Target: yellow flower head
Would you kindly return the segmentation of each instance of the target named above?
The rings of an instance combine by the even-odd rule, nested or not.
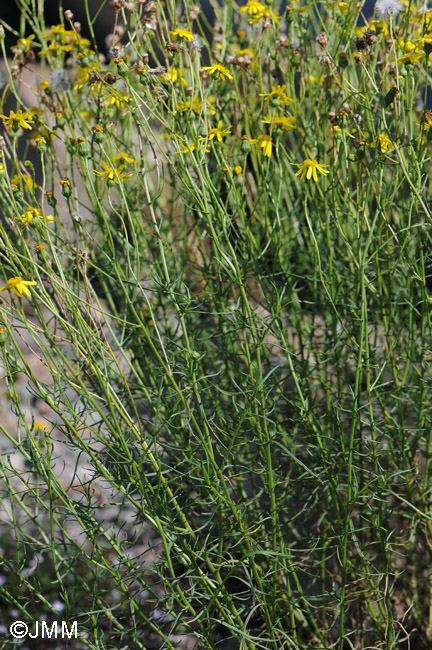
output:
[[[381,33],[385,36],[389,35],[388,34],[388,26],[386,22],[382,20],[371,20],[369,23],[369,29],[376,32],[377,34],[381,34]]]
[[[175,84],[179,79],[185,87],[189,86],[181,71],[178,68],[174,67],[168,69],[164,75],[162,81]]]
[[[202,71],[207,72],[210,76],[216,75],[219,80],[224,80],[226,77],[232,81],[233,77],[227,68],[222,65],[218,63],[214,63],[212,66],[208,66],[201,68]]]
[[[243,49],[239,49],[235,51],[235,56],[239,57],[244,56],[242,57],[247,56],[251,58],[254,58],[254,53],[251,49],[247,48]]]
[[[222,138],[228,134],[230,133],[231,127],[231,126],[228,127],[224,129],[222,129],[222,121],[219,121],[217,127],[215,128],[210,129],[208,133],[208,140],[211,140],[215,138],[219,141],[217,142],[222,142]],[[203,137],[200,137],[199,140],[204,140],[207,138]]]
[[[130,180],[133,174],[123,174],[122,172],[125,166],[126,165],[122,164],[117,168],[113,167],[109,167],[104,161],[102,164],[104,171],[93,170],[95,175],[102,177],[104,181],[110,184],[119,183],[120,180],[125,181]]]
[[[273,21],[278,24],[280,20],[279,12],[272,12],[268,6],[266,6],[261,10],[257,14],[250,16],[249,23],[251,24],[255,24],[261,20],[261,19],[266,18]]]
[[[35,34],[32,34],[27,37],[18,39],[16,47],[24,52],[28,52],[30,49],[32,45],[32,40],[35,39]]]
[[[177,110],[181,112],[188,110],[191,110],[198,115],[200,114],[202,109],[203,103],[198,96],[194,96],[192,101],[188,100],[187,101],[179,100],[177,104]],[[208,97],[206,104],[206,110],[212,115],[216,115],[216,110],[210,103],[215,101],[213,97]]]
[[[33,424],[33,430],[36,432],[41,432],[48,431],[49,429],[48,425],[45,423],[40,422],[35,420]]]
[[[384,134],[380,134],[375,140],[372,146],[377,147],[379,147],[381,153],[385,153],[394,149],[394,146],[388,136]]]
[[[109,106],[114,105],[119,110],[123,110],[128,102],[132,101],[130,98],[125,92],[117,90],[117,91],[110,90],[105,100],[105,105]]]
[[[4,124],[9,127],[12,127],[16,132],[19,128],[23,128],[31,130],[32,128],[29,123],[35,122],[31,114],[27,112],[23,112],[20,108],[16,113],[11,109],[9,116],[4,115],[0,114]]]
[[[265,117],[262,121],[263,123],[267,123],[271,125],[275,128],[280,128],[284,130],[294,130],[296,127],[296,119],[291,116],[283,116],[279,117],[277,113],[272,117]]]
[[[247,11],[248,15],[256,15],[261,13],[265,8],[266,7],[259,2],[255,0],[248,0],[247,4],[246,5],[239,8],[239,12],[243,13]]]
[[[329,165],[320,165],[316,160],[310,159],[306,159],[302,164],[290,163],[301,168],[298,171],[295,176],[301,175],[301,180],[305,179],[309,180],[312,178],[316,183],[318,179],[317,174],[317,169],[321,174],[325,175],[330,172],[322,167],[326,167]]]
[[[132,165],[137,164],[135,163],[140,162],[134,158],[129,154],[125,152],[119,152],[116,156],[112,158],[112,162],[124,162],[129,164]]]
[[[21,298],[24,293],[28,296],[32,296],[27,286],[37,285],[37,281],[28,281],[22,280],[20,276],[18,276],[7,280],[6,286],[0,289],[0,293],[5,290],[10,290],[16,295]]]
[[[280,104],[287,104],[294,101],[285,93],[286,85],[281,86],[280,84],[276,86],[272,86],[272,91],[269,93],[263,93],[259,95],[265,99],[263,100],[273,100],[278,99]]]
[[[34,209],[27,209],[24,213],[20,215],[20,220],[21,224],[25,227],[29,226],[35,217],[45,221],[45,223],[52,223],[54,219],[53,215],[48,215],[44,216],[41,210],[33,208]]]
[[[176,29],[173,31],[169,31],[168,34],[172,35],[174,42],[178,38],[183,39],[187,39],[188,41],[192,41],[194,37],[192,33],[190,31],[183,29]]]
[[[210,149],[204,145],[199,145],[201,146],[197,149],[197,148],[194,142],[190,142],[185,144],[182,143],[180,144],[181,150],[174,153],[178,154],[182,153],[183,154],[187,154],[199,149],[202,153],[207,153],[211,150]]]
[[[28,174],[14,174],[10,180],[12,185],[20,186],[22,182],[24,185],[24,189],[30,193],[36,186],[33,177]]]
[[[272,146],[273,144],[271,136],[263,134],[263,135],[258,136],[257,141],[258,145],[258,149],[262,149],[263,156],[270,157],[272,153]]]

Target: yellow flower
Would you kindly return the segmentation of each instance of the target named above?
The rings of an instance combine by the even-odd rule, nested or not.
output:
[[[224,174],[228,173],[228,171],[235,171],[233,172],[237,175],[240,175],[242,172],[242,168],[240,165],[236,165],[234,168],[234,169],[230,166],[225,166],[221,169]]]
[[[410,53],[406,53],[402,56],[397,59],[397,62],[399,65],[404,64],[409,64],[413,65],[413,66],[418,64],[422,57],[422,52],[408,52]]]
[[[263,5],[255,0],[248,0],[247,4],[246,5],[239,8],[238,11],[242,13],[247,12],[249,16],[250,15],[254,15],[259,14],[265,9],[264,5]]]
[[[318,180],[317,175],[317,169],[321,174],[325,175],[330,172],[322,167],[326,167],[329,165],[321,165],[315,160],[311,159],[307,159],[301,164],[290,163],[292,164],[301,167],[295,175],[296,176],[301,175],[301,180],[305,179],[310,180],[312,177],[315,182]]]
[[[250,17],[249,22],[250,24],[254,24],[260,21],[261,19],[266,18],[273,20],[277,24],[279,23],[280,17],[278,12],[272,12],[267,5],[260,12]]]
[[[29,124],[35,121],[29,112],[23,112],[20,108],[16,113],[11,109],[9,116],[4,115],[0,113],[0,117],[3,119],[3,123],[9,127],[12,127],[16,132],[19,128],[23,128],[31,130],[32,128]]]
[[[14,185],[19,186],[21,181],[25,183],[25,189],[27,189],[31,192],[35,187],[36,185],[32,177],[28,174],[20,174],[22,175],[15,174],[11,179],[11,184]]]
[[[40,422],[35,420],[33,423],[33,430],[36,432],[41,432],[48,431],[49,429],[48,425],[45,423]]]
[[[382,20],[371,20],[369,23],[369,29],[376,32],[378,34],[384,34],[384,36],[388,36],[388,27],[386,22]]]
[[[169,68],[163,76],[162,81],[175,84],[179,79],[186,88],[188,84],[182,73],[179,69],[174,67],[175,68]]]
[[[20,217],[21,224],[25,227],[29,226],[35,217],[39,218],[43,220],[47,223],[52,223],[54,219],[53,215],[48,215],[44,216],[41,210],[33,208],[34,209],[29,209],[24,212]]]
[[[30,48],[32,45],[32,40],[35,39],[35,34],[32,34],[27,37],[18,39],[16,47],[24,52],[28,52]]]
[[[220,142],[222,142],[222,138],[226,135],[229,134],[232,127],[230,126],[222,130],[222,121],[219,121],[217,127],[215,128],[210,129],[207,136],[209,141],[215,138]],[[205,140],[207,139],[207,138],[201,136],[199,139],[200,141]]]
[[[116,156],[112,158],[112,162],[125,162],[131,165],[135,164],[139,162],[127,153],[125,152],[121,152],[116,155]]]
[[[75,83],[73,89],[78,90],[84,87],[90,80],[90,76],[91,72],[98,72],[100,69],[100,63],[99,61],[93,62],[88,66],[78,66],[76,69],[76,76]],[[97,81],[91,84],[91,87],[101,85],[101,82]]]
[[[181,39],[187,39],[188,41],[192,41],[194,37],[192,33],[190,31],[183,29],[175,29],[174,31],[170,31],[167,33],[173,36],[173,40],[177,40],[177,37]]]
[[[44,30],[41,35],[46,39],[54,39],[59,36],[61,42],[66,42],[66,37],[71,30],[67,30],[62,24],[52,25],[49,30]]]
[[[375,140],[372,146],[376,147],[378,146],[381,152],[381,153],[385,153],[394,149],[394,146],[388,136],[384,134],[380,134]]]
[[[285,91],[286,89],[286,85],[281,86],[280,84],[276,86],[272,86],[272,91],[269,93],[263,93],[259,95],[265,99],[263,100],[269,100],[278,99],[281,104],[287,104],[294,101],[286,95]]]
[[[187,110],[191,110],[198,115],[200,114],[202,109],[203,104],[198,96],[194,96],[192,101],[188,100],[187,101],[179,100],[177,104],[177,110],[181,112]],[[216,110],[212,107],[211,102],[215,101],[213,97],[208,97],[206,103],[206,108],[212,116],[216,114]]]
[[[254,58],[254,53],[251,49],[245,48],[247,49],[240,49],[235,51],[235,56],[239,57],[242,56],[249,56],[250,58]]]
[[[59,52],[70,52],[72,49],[71,45],[60,45],[58,42],[54,41],[53,42],[49,44],[47,48],[39,51],[39,56],[41,57],[45,56],[49,54],[55,54]]]
[[[115,105],[118,110],[123,110],[127,103],[131,101],[130,97],[123,91],[110,91],[107,96],[104,103],[108,106]]]
[[[132,174],[123,174],[122,172],[125,166],[124,164],[120,165],[118,168],[110,167],[104,162],[101,163],[105,171],[101,171],[93,170],[95,175],[102,177],[104,181],[108,182],[110,184],[117,183],[118,185],[120,180],[124,181],[129,180],[132,176]]]
[[[6,286],[0,289],[0,293],[5,290],[10,290],[16,295],[21,298],[24,293],[31,297],[31,294],[27,286],[37,285],[37,281],[27,281],[20,279],[22,278],[18,276],[7,280]]]
[[[196,150],[196,146],[194,142],[190,142],[186,144],[180,143],[181,150],[174,153],[178,154],[182,153],[185,154],[190,153]],[[204,145],[199,146],[199,150],[205,153],[209,153],[210,149]]]
[[[425,130],[430,130],[432,127],[432,112],[431,110],[427,110],[423,112],[421,119],[420,124],[416,123],[418,125],[416,126],[420,126]]]
[[[272,153],[272,146],[273,144],[271,136],[263,134],[263,135],[258,136],[257,140],[258,144],[258,149],[262,149],[263,156],[270,157]]]
[[[218,63],[214,63],[212,66],[207,66],[200,69],[203,71],[208,72],[209,75],[217,74],[219,80],[224,80],[226,77],[232,81],[233,77],[227,68],[222,65]]]
[[[70,180],[66,178],[62,178],[59,182],[59,183],[62,188],[64,187],[68,187],[70,190],[72,187]]]
[[[272,118],[270,117],[265,117],[262,121],[263,123],[267,123],[271,125],[275,128],[280,128],[284,130],[294,130],[296,127],[296,119],[291,116],[285,117],[287,116],[283,116],[279,117],[276,113]]]
[[[337,6],[341,12],[342,15],[346,15],[348,10],[348,3],[346,2],[338,2]]]

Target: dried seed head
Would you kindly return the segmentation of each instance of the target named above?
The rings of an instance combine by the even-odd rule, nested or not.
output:
[[[191,43],[191,49],[195,51],[201,52],[204,47],[202,40],[199,35],[195,34]]]
[[[355,41],[355,48],[360,51],[366,50],[368,46],[366,39],[367,38],[361,37],[363,38],[356,38]]]
[[[328,38],[325,32],[321,32],[315,39],[323,50],[326,46],[328,41]]]
[[[169,41],[166,42],[166,47],[167,51],[172,52],[177,52],[181,50],[182,50],[186,49],[180,44]]]
[[[57,70],[52,73],[49,82],[49,86],[52,91],[56,93],[61,93],[65,92],[69,89],[71,84],[70,81],[69,72],[66,70]]]
[[[281,47],[288,48],[289,48],[289,42],[288,38],[285,34],[281,34],[279,39],[277,41],[277,45]]]
[[[369,44],[369,46],[375,43],[377,39],[377,36],[375,32],[373,31],[367,31],[365,32],[364,32],[363,36],[365,39],[368,46]]]
[[[71,10],[67,9],[64,13],[66,21],[72,21],[74,17],[74,15]]]
[[[328,56],[321,56],[319,60],[324,66],[330,68],[332,63],[331,58]]]
[[[201,12],[201,9],[199,5],[193,5],[188,8],[188,15],[190,20],[193,21],[197,19]]]

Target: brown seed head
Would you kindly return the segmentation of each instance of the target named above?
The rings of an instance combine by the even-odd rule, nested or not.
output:
[[[316,38],[315,40],[316,40],[322,49],[326,49],[325,48],[327,44],[328,40],[327,34],[325,32],[321,32]]]

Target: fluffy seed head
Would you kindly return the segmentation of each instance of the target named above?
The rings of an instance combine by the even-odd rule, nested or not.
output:
[[[389,16],[393,17],[397,16],[403,9],[403,6],[399,0],[377,0],[375,8],[377,13],[377,18],[386,20]]]

